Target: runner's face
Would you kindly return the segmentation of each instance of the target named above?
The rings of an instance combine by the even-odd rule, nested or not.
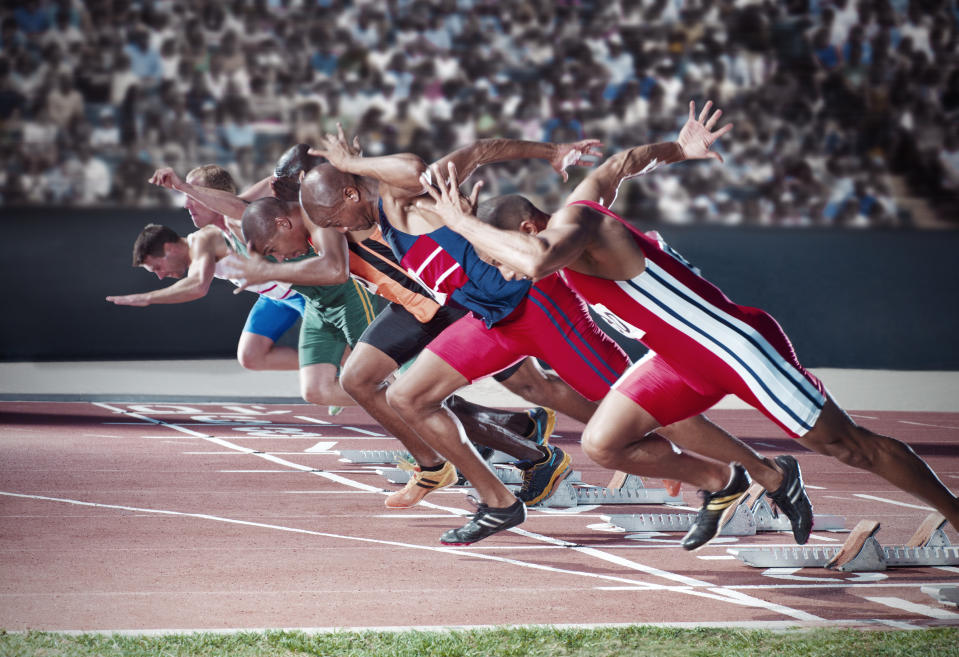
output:
[[[189,263],[184,261],[184,259],[173,254],[168,254],[162,257],[148,256],[144,260],[142,267],[148,271],[154,274],[161,280],[167,277],[177,279],[183,278],[186,274],[189,267]]]
[[[188,196],[186,196],[183,203],[183,207],[187,209],[195,226],[199,228],[202,228],[215,222],[220,216],[219,214],[210,209]]]
[[[271,256],[279,261],[294,259],[306,255],[310,249],[307,232],[296,228],[280,229],[278,228],[268,240],[267,238],[259,253],[264,256]]]

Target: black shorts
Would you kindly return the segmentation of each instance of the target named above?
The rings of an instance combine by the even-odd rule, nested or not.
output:
[[[414,358],[437,336],[446,328],[468,312],[464,309],[442,306],[430,322],[422,323],[398,303],[392,302],[380,312],[359,338],[359,342],[365,342],[385,353],[400,365]]]
[[[429,343],[449,326],[468,313],[466,309],[447,306],[441,306],[434,317],[429,322],[421,323],[408,311],[398,303],[392,302],[376,316],[359,338],[359,342],[364,342],[378,349],[394,360],[398,365],[402,365],[416,357]],[[502,382],[514,374],[525,361],[525,359],[494,375],[495,380]]]

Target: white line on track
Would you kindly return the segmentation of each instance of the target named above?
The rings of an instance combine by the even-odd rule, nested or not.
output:
[[[934,607],[927,605],[915,603],[903,599],[892,597],[866,597],[867,600],[903,611],[928,617],[941,620],[954,620],[959,619],[959,613],[952,612],[944,609]]]
[[[594,548],[581,546],[516,527],[509,531],[543,543],[564,546],[579,553],[619,566],[628,570],[690,586],[685,593],[718,601],[771,611],[797,620],[808,621],[820,621],[825,619],[805,611],[751,597],[723,587],[714,587],[712,583],[654,567]],[[294,469],[309,471],[316,475],[343,485],[363,490],[384,492],[377,488],[340,476],[320,471],[274,456],[236,445],[227,440],[211,436],[183,427],[99,402],[93,404],[107,410],[144,420],[195,436],[228,449],[234,449]],[[523,567],[619,581],[661,590],[662,585],[646,582],[631,581],[626,578],[606,576],[595,573],[568,570],[537,564],[493,557],[467,548],[436,548],[369,539],[362,539],[318,532],[312,532],[319,535],[381,543],[444,552],[460,553],[471,556],[477,555]],[[424,501],[421,506],[444,510],[457,515],[464,515],[469,513],[462,509],[441,507]],[[288,531],[306,531],[293,529],[276,527]],[[691,587],[712,587],[707,590]],[[210,517],[217,520],[230,522],[224,519]],[[257,523],[242,523],[253,525]]]
[[[912,421],[902,420],[898,420],[899,423],[910,425],[938,428],[956,430],[954,429],[959,429],[959,427],[918,422]]]
[[[935,509],[927,506],[912,504],[866,494],[854,494],[854,497],[876,501],[898,506],[929,511],[935,511]]]

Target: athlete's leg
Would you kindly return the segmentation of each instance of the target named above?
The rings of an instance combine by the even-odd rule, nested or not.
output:
[[[356,404],[352,397],[343,389],[337,376],[338,366],[328,363],[319,363],[310,365],[306,365],[300,368],[300,389],[302,398],[311,404],[331,406],[352,406]]]
[[[553,372],[546,372],[537,366],[534,359],[528,358],[507,378],[498,380],[509,390],[520,397],[538,405],[551,408],[585,424],[595,411],[597,404],[588,400],[580,394]]]
[[[918,456],[908,445],[896,439],[876,433],[856,424],[827,393],[827,400],[818,419],[811,430],[797,439],[799,443],[819,453],[831,456],[848,465],[877,474],[899,488],[914,495],[929,504],[946,517],[953,527],[959,529],[959,499],[942,482],[923,459]]]
[[[396,437],[420,466],[433,467],[443,464],[445,459],[423,441],[420,437],[397,413],[387,402],[388,379],[399,367],[399,363],[378,348],[365,341],[366,335],[356,345],[342,372],[340,380],[343,387],[355,401],[369,413],[390,434]]]
[[[296,348],[283,345],[276,345],[276,341],[299,320],[303,313],[303,298],[297,295],[282,301],[263,296],[259,297],[250,310],[237,347],[237,358],[242,367],[252,370],[294,370],[300,367]]]
[[[780,487],[784,476],[773,460],[765,458],[739,439],[730,434],[703,415],[697,415],[657,429],[658,434],[689,452],[724,463],[735,462],[742,464],[752,478],[767,490],[774,491]]]
[[[305,310],[300,332],[298,350],[300,366],[300,388],[303,399],[310,403],[320,405],[353,406],[355,402],[342,387],[339,380],[339,365],[348,346],[347,339],[340,327],[328,321],[313,304],[308,304]]]
[[[548,456],[548,452],[537,445],[534,441],[524,437],[529,431],[529,425],[533,423],[526,412],[513,412],[481,406],[468,401],[457,395],[452,395],[443,403],[459,420],[470,441],[483,446],[503,452],[523,461],[536,461]]]
[[[431,350],[424,350],[412,366],[388,388],[387,397],[389,404],[433,448],[453,463],[475,488],[482,502],[492,508],[506,508],[516,503],[517,499],[489,468],[467,437],[462,425],[453,413],[443,406],[444,399],[470,382]]]
[[[671,442],[654,432],[660,425],[656,419],[631,399],[614,389],[603,400],[582,434],[582,447],[588,457],[601,466],[637,475],[680,480],[707,491],[717,491],[725,486],[730,477],[730,467],[726,464],[701,458],[676,449]]]
[[[279,345],[271,338],[261,335],[244,331],[239,338],[237,349],[237,358],[241,366],[246,369],[259,371],[266,370],[295,370],[299,368],[297,350],[291,346]]]

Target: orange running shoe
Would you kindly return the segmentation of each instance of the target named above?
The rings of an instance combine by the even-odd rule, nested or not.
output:
[[[446,462],[440,470],[423,472],[419,466],[411,466],[402,462],[398,464],[401,469],[412,469],[412,474],[404,488],[389,495],[385,501],[385,507],[392,509],[403,509],[415,506],[431,491],[449,486],[457,482],[458,478],[456,469],[450,462]]]

